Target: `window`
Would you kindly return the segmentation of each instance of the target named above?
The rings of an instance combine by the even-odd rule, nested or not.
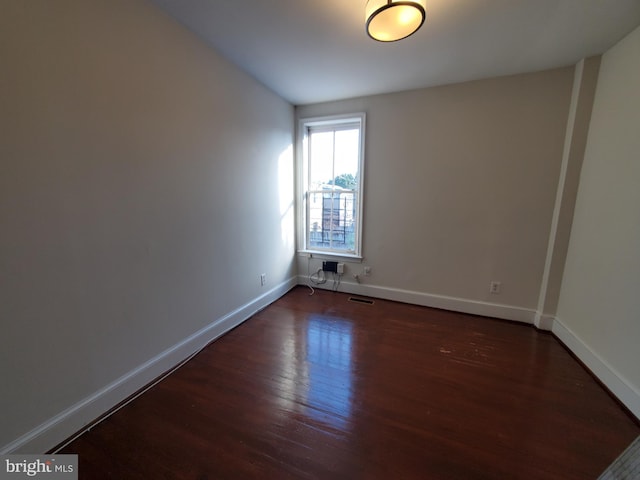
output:
[[[299,185],[300,245],[304,251],[357,257],[361,255],[362,187],[365,115],[361,113],[344,116],[327,117],[301,120],[299,127],[299,140],[300,154],[298,158]]]

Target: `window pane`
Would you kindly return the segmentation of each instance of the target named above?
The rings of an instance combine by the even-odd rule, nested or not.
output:
[[[349,191],[337,191],[317,190],[308,193],[309,209],[309,225],[308,238],[310,247],[336,249],[355,252],[355,242],[356,216],[357,208],[354,193]]]
[[[355,189],[358,176],[359,152],[359,129],[351,129],[349,130],[340,130],[335,132],[335,149],[334,172],[334,180],[336,184],[344,188]]]
[[[329,185],[338,185],[344,188],[354,189],[358,176],[359,152],[359,129],[350,129],[346,130],[336,130],[312,131],[309,136],[310,146],[310,167],[309,189],[324,189]]]
[[[315,190],[323,189],[323,185],[329,185],[334,176],[333,169],[334,131],[325,131],[323,132],[314,132],[309,136],[310,146],[310,171],[309,188]]]

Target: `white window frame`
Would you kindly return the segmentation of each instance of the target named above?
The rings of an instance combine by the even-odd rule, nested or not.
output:
[[[366,118],[365,113],[353,113],[349,114],[304,118],[298,119],[296,164],[297,176],[297,189],[296,202],[298,226],[297,230],[298,252],[302,254],[314,254],[326,256],[347,257],[357,259],[362,259],[363,200],[364,171]],[[339,126],[349,124],[359,124],[360,130],[357,188],[355,200],[358,204],[356,209],[357,215],[355,233],[355,247],[353,252],[342,249],[323,248],[310,246],[308,235],[309,228],[307,224],[308,218],[309,162],[309,131],[313,128]]]

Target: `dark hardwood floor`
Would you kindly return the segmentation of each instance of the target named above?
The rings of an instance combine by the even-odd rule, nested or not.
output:
[[[79,454],[80,479],[514,479],[595,479],[640,432],[640,427],[551,335],[523,325],[380,300],[371,305],[349,302],[348,295],[319,290],[311,297],[307,288],[299,287],[212,344],[177,371],[58,452]]]

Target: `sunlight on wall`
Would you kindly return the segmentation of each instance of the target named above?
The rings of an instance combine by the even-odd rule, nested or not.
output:
[[[293,151],[293,145],[289,145],[281,154],[278,161],[278,182],[279,200],[281,220],[281,228],[282,242],[287,247],[294,248],[295,238],[294,213],[294,174]]]

